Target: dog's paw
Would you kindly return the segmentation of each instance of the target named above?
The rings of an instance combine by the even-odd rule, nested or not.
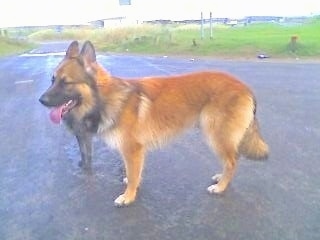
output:
[[[217,194],[221,193],[225,190],[223,189],[221,189],[218,184],[214,184],[210,186],[207,188],[207,190],[210,194],[214,194],[212,193]]]
[[[92,169],[91,164],[81,160],[80,162],[79,160],[78,166],[82,169],[88,173],[92,173]]]
[[[121,195],[117,198],[114,200],[114,203],[116,207],[120,207],[125,206],[125,198],[123,194]]]
[[[217,174],[213,176],[212,179],[214,183],[215,184],[216,184],[221,180],[222,176],[222,174]]]
[[[117,198],[115,199],[114,203],[116,207],[123,207],[127,206],[133,202],[134,200],[135,199],[130,199],[124,196],[126,195],[123,194],[121,195]]]
[[[78,166],[81,168],[83,168],[85,164],[85,161],[82,160],[78,162]]]
[[[128,183],[128,178],[126,177],[124,179],[123,177],[123,182],[126,186]]]
[[[211,194],[215,193],[216,194],[222,193],[226,188],[228,186],[226,185],[221,182],[222,176],[222,174],[217,174],[212,177],[213,183],[212,185],[207,188],[207,191]]]

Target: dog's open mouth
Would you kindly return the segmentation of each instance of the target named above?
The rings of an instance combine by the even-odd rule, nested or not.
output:
[[[59,124],[64,116],[66,114],[72,110],[77,104],[78,102],[75,100],[69,100],[69,101],[60,106],[54,107],[51,109],[50,113],[50,117],[51,121],[57,124]]]

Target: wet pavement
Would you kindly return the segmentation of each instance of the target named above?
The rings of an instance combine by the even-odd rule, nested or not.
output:
[[[94,143],[93,174],[89,176],[76,166],[80,157],[76,141],[63,126],[54,125],[49,121],[48,112],[38,101],[40,94],[48,87],[53,69],[61,59],[61,52],[65,50],[66,43],[53,44],[49,43],[34,51],[20,56],[0,58],[0,95],[2,99],[0,121],[0,240],[60,240],[165,239],[264,240],[276,239],[287,240],[320,240],[320,153],[319,149],[320,135],[320,117],[319,113],[320,93],[320,70],[319,63],[256,61],[224,61],[211,59],[191,60],[187,58],[123,56],[119,55],[99,55],[98,59],[112,74],[122,77],[135,77],[151,75],[167,75],[198,70],[220,69],[235,74],[252,87],[258,99],[258,116],[263,134],[270,147],[271,153],[268,161],[260,162],[241,159],[235,178],[225,193],[219,196],[207,194],[206,189],[211,183],[209,178],[220,169],[219,163],[202,139],[199,129],[190,130],[167,146],[148,154],[143,182],[136,202],[131,207],[119,208],[113,207],[113,201],[124,188],[121,180],[123,176],[122,162],[117,152],[109,149],[97,138]]]

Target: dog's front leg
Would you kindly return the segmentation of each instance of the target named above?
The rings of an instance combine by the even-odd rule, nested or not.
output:
[[[126,171],[127,181],[126,189],[124,193],[119,196],[114,202],[116,206],[124,206],[128,205],[134,201],[136,197],[137,191],[140,184],[141,178],[144,162],[144,158],[145,152],[144,148],[141,144],[135,143],[131,143],[123,148],[121,152],[124,159]]]
[[[86,133],[81,133],[76,135],[77,140],[79,145],[81,156],[81,160],[78,165],[84,169],[87,170],[91,170],[92,154],[92,137],[90,134]]]

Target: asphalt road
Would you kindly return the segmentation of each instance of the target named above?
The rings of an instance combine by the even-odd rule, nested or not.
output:
[[[111,151],[97,138],[94,143],[93,174],[88,176],[76,166],[80,157],[76,141],[63,126],[54,125],[49,121],[48,112],[38,101],[39,96],[49,85],[52,71],[62,57],[60,52],[65,50],[66,44],[47,44],[29,54],[0,58],[0,95],[2,100],[0,122],[0,239],[9,240],[103,240],[142,239],[221,240],[316,240],[320,239],[320,153],[319,149],[320,135],[320,68],[319,63],[256,61],[225,61],[210,59],[192,61],[188,58],[124,56],[118,55],[99,55],[98,59],[112,74],[122,77],[135,77],[151,75],[167,75],[198,70],[218,69],[231,72],[250,85],[256,94],[258,101],[258,114],[262,132],[270,147],[271,153],[268,161],[260,162],[241,159],[235,178],[226,192],[219,196],[207,194],[206,189],[211,183],[209,178],[221,169],[219,163],[206,146],[198,129],[191,130],[162,149],[149,153],[142,184],[137,201],[128,208],[114,208],[113,201],[124,188],[121,182],[123,174],[122,162],[117,152]]]

